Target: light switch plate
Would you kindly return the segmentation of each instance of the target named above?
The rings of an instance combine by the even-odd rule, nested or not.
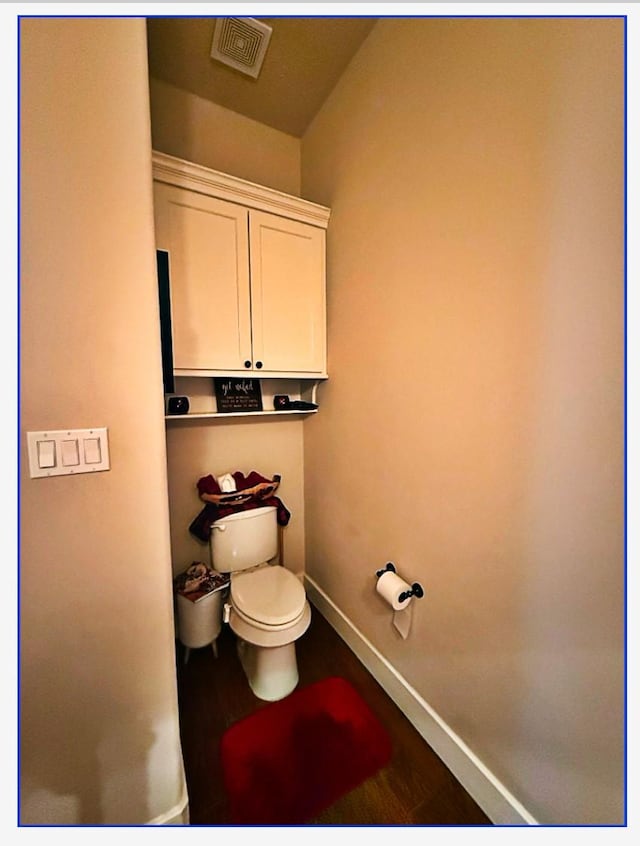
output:
[[[97,472],[110,469],[107,428],[26,432],[27,438],[30,476],[34,478]],[[53,452],[53,465],[51,456]]]

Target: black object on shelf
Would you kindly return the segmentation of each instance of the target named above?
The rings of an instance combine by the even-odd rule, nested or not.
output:
[[[189,412],[189,399],[185,396],[174,396],[167,399],[167,412],[172,415],[185,414]]]
[[[287,411],[296,410],[314,410],[318,408],[318,405],[314,403],[301,400],[292,400],[286,395],[274,395],[274,409],[277,410]]]
[[[259,411],[263,411],[261,384],[258,379],[239,377],[213,378],[218,413]]]

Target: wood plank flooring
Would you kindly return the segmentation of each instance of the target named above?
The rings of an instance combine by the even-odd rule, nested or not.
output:
[[[358,825],[431,825],[464,826],[491,825],[490,821],[320,613],[313,607],[310,629],[296,643],[301,687],[330,676],[341,676],[350,682],[389,731],[394,749],[390,764],[339,800],[309,824],[323,826]],[[258,699],[249,688],[236,654],[234,636],[226,625],[217,640],[218,659],[210,647],[191,651],[188,662],[184,663],[184,648],[177,643],[177,673],[182,747],[188,788],[191,825],[226,825],[224,792],[218,746],[221,736],[231,724],[268,704]]]

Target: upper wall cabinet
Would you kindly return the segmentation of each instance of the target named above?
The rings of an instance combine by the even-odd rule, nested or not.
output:
[[[177,376],[217,376],[251,372],[262,377],[326,377],[325,236],[330,210],[297,198],[159,153],[154,153],[154,200],[157,249],[168,252],[169,264],[173,369]]]

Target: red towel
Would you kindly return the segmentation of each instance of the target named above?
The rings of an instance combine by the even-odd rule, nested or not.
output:
[[[279,525],[286,526],[290,520],[291,514],[279,498],[271,495],[271,491],[278,487],[281,477],[275,476],[271,481],[252,470],[246,478],[240,470],[232,473],[238,493],[252,489],[256,489],[249,497],[238,502],[229,501],[222,503],[206,503],[204,507],[194,519],[189,528],[190,533],[203,542],[209,542],[211,524],[219,519],[234,513],[266,506],[274,506],[277,510],[277,521]],[[212,475],[207,475],[199,480],[197,484],[199,495],[205,494],[218,495],[223,494],[216,480]],[[234,494],[228,494],[231,499]]]

